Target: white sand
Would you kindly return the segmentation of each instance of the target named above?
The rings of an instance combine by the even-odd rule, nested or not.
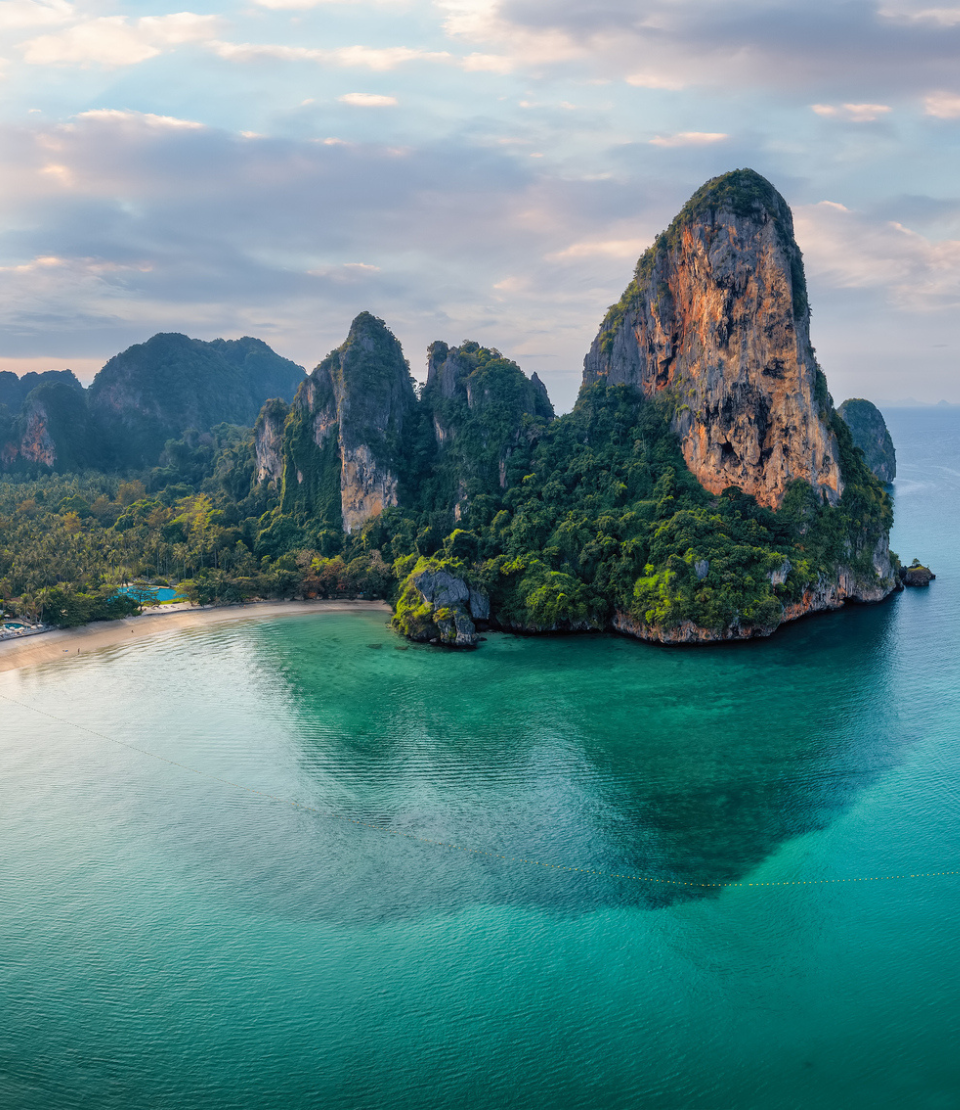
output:
[[[314,601],[258,602],[232,606],[203,608],[177,604],[149,610],[140,615],[115,621],[93,623],[79,628],[58,630],[21,638],[0,641],[0,672],[67,658],[123,642],[132,643],[169,630],[213,624],[298,615],[337,612],[372,611],[390,615],[390,607],[383,601],[312,600]]]

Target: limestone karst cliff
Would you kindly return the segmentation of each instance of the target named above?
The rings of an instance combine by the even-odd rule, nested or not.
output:
[[[861,398],[845,400],[837,411],[850,429],[854,445],[862,450],[867,464],[878,478],[885,483],[893,482],[896,476],[896,454],[894,445],[881,412],[872,402]]]
[[[158,465],[166,440],[178,440],[187,433],[204,435],[220,423],[251,427],[263,403],[270,397],[291,398],[305,375],[302,368],[278,355],[261,340],[249,338],[205,342],[174,333],[157,335],[109,359],[87,391],[69,370],[22,376],[0,371],[0,470],[18,470],[26,466],[63,470],[86,466],[109,470]]]
[[[266,402],[261,411],[254,426],[254,436],[256,467],[256,482],[270,485],[279,490],[283,472],[283,438],[285,423],[290,411],[290,406],[281,399],[275,398]]]
[[[353,320],[347,339],[321,362],[300,387],[294,400],[284,439],[283,510],[321,518],[349,534],[388,507],[396,505],[405,433],[409,434],[417,406],[413,380],[399,343],[381,320],[366,311]],[[266,456],[266,423],[257,438],[257,453]]]
[[[266,481],[275,473],[283,453],[283,510],[305,518],[320,518],[350,535],[388,507],[416,503],[429,512],[451,512],[458,521],[474,496],[505,487],[511,455],[555,415],[545,389],[536,375],[528,379],[516,364],[496,351],[468,341],[456,348],[437,341],[428,349],[427,380],[418,399],[400,344],[382,321],[366,311],[354,319],[346,342],[328,355],[301,386],[285,423],[282,446],[277,445],[278,416],[264,409],[257,423],[256,440],[258,471]]]
[[[801,256],[794,238],[791,211],[781,196],[764,178],[750,170],[738,170],[706,183],[641,259],[621,301],[610,309],[584,363],[584,384],[602,381],[632,385],[649,397],[668,394],[685,461],[702,486],[715,494],[734,485],[767,507],[779,508],[791,480],[803,479],[835,505],[843,490],[837,439],[829,424],[830,400],[809,339],[809,314]]]
[[[471,498],[492,488],[507,489],[509,461],[520,446],[536,435],[539,428],[554,419],[554,411],[545,388],[535,373],[528,379],[516,363],[503,357],[500,352],[468,341],[455,348],[437,341],[428,349],[427,378],[420,401],[430,420],[438,452],[434,466],[447,478],[449,504],[459,521]]]
[[[789,207],[772,186],[753,171],[740,169],[704,184],[642,258],[621,301],[610,309],[584,362],[583,383],[575,410],[539,432],[503,493],[501,503],[463,520],[479,535],[476,550],[487,559],[470,568],[468,535],[455,531],[444,544],[448,572],[459,576],[462,589],[479,582],[490,592],[492,623],[529,632],[611,628],[645,639],[669,643],[696,643],[767,636],[785,621],[852,602],[880,601],[897,587],[897,560],[888,547],[892,505],[836,412],[810,342],[806,285]],[[425,626],[431,600],[407,577],[397,620]]]
[[[51,384],[59,381],[75,387],[81,385],[71,370],[50,370],[42,372],[29,372],[19,376],[9,371],[0,371],[0,406],[5,407],[9,416],[16,416],[22,409],[29,394],[40,385]]]

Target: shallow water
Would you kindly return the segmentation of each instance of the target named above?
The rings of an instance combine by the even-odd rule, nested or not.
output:
[[[378,614],[332,614],[209,627],[0,676],[0,709],[0,1105],[6,1108],[451,1107],[951,1107],[960,1105],[960,968],[955,923],[960,876],[822,883],[827,880],[960,869],[960,524],[960,419],[949,413],[887,413],[900,458],[894,546],[907,562],[916,554],[939,574],[930,590],[799,623],[764,643],[684,650],[653,647],[618,638],[524,639],[494,635],[474,654],[449,654],[396,641]]]

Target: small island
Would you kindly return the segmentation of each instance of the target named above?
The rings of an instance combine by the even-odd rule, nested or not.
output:
[[[931,581],[935,580],[936,576],[929,567],[923,566],[916,558],[909,566],[901,567],[899,572],[901,581],[905,587],[929,587]]]

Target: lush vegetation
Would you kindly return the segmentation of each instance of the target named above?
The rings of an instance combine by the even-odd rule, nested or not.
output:
[[[643,625],[671,628],[686,620],[715,631],[737,623],[775,627],[785,606],[820,576],[830,579],[841,562],[870,580],[872,548],[892,518],[889,499],[866,466],[843,421],[834,419],[847,489],[838,508],[820,502],[804,482],[792,486],[779,513],[766,510],[734,488],[712,497],[688,473],[664,408],[624,387],[598,385],[585,392],[573,413],[553,422],[528,416],[520,422],[524,435],[511,434],[502,468],[484,446],[503,447],[504,437],[480,434],[485,422],[502,433],[508,424],[510,391],[496,393],[498,407],[485,417],[446,406],[444,418],[461,424],[470,459],[468,495],[460,498],[456,520],[443,466],[457,467],[447,458],[434,482],[422,482],[420,502],[388,510],[351,537],[336,526],[334,490],[324,499],[325,513],[287,512],[278,494],[255,484],[252,432],[228,425],[166,444],[160,466],[124,477],[99,473],[4,480],[0,487],[0,593],[12,611],[65,624],[124,614],[130,599],[118,600],[117,588],[138,580],[179,581],[185,594],[199,603],[237,602],[256,597],[396,597],[413,623],[427,618],[408,580],[421,557],[431,558],[485,591],[500,624],[532,630],[605,627],[617,610]],[[493,374],[504,368],[478,352],[476,369]]]
[[[314,401],[270,402],[260,416],[282,442],[283,476],[278,488],[257,482],[253,430],[225,423],[167,441],[157,465],[148,468],[10,477],[0,483],[0,594],[13,611],[62,623],[120,615],[131,599],[117,591],[135,581],[177,581],[188,598],[201,603],[239,602],[256,597],[381,597],[395,601],[400,628],[419,635],[446,617],[425,606],[411,579],[425,567],[449,571],[489,597],[493,621],[524,630],[604,628],[614,620],[665,633],[687,622],[718,634],[731,629],[772,629],[812,583],[834,580],[841,565],[867,584],[875,582],[872,553],[891,523],[891,503],[823,391],[822,407],[839,441],[845,492],[834,508],[799,481],[774,513],[732,487],[715,497],[702,488],[685,466],[671,423],[671,399],[645,400],[630,387],[598,384],[584,390],[573,412],[555,421],[545,391],[497,351],[470,342],[455,348],[434,344],[428,383],[417,398],[398,344],[380,320],[362,313],[345,344],[325,360],[311,380]],[[398,478],[399,502],[348,536],[341,527],[339,442],[372,446],[375,459]],[[316,435],[319,413],[326,435]]]
[[[672,628],[687,620],[715,632],[737,622],[769,628],[779,624],[785,604],[798,600],[806,584],[834,577],[838,563],[847,565],[867,582],[873,580],[872,549],[892,520],[890,502],[853,447],[846,425],[835,420],[847,489],[838,508],[820,502],[808,484],[796,482],[778,513],[765,509],[733,487],[716,498],[702,488],[686,468],[664,406],[643,400],[627,387],[596,385],[582,396],[573,413],[544,428],[537,439],[508,460],[508,488],[475,498],[443,539],[417,532],[415,547],[418,554],[438,554],[472,568],[468,577],[490,594],[494,613],[502,624],[529,629],[604,627],[617,610],[643,625]],[[382,526],[389,530],[391,555],[403,554],[404,538],[393,517]]]
[[[92,471],[69,475],[48,473],[32,478],[13,476],[0,480],[0,596],[8,613],[63,626],[123,616],[139,609],[145,598],[119,592],[136,581],[179,582],[181,593],[200,604],[238,602],[257,597],[323,596],[327,597],[386,596],[394,581],[391,569],[359,541],[350,551],[339,541],[331,558],[308,545],[317,541],[317,530],[307,535],[280,513],[276,496],[256,484],[251,430],[221,424],[210,433],[168,442],[158,467],[119,475]]]
[[[416,455],[408,456],[421,506],[443,511],[456,504],[464,506],[499,490],[506,479],[505,462],[555,417],[545,389],[537,382],[527,378],[515,362],[504,357],[499,350],[468,341],[453,349],[442,343],[434,343],[429,350],[431,373],[421,395],[421,408],[425,415],[426,443],[420,443]],[[433,430],[441,433],[442,443],[438,448]]]

